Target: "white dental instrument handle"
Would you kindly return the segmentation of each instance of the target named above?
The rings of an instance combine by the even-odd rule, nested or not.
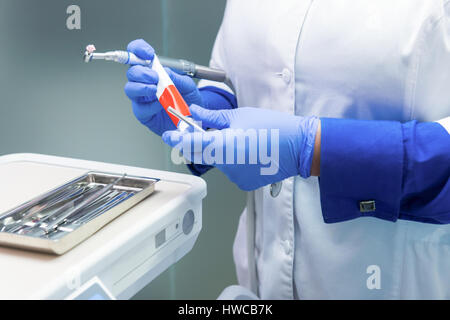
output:
[[[161,64],[159,60],[157,55],[155,55],[152,64],[151,69],[155,71],[159,77],[159,82],[158,80],[156,95],[159,101],[177,128],[181,131],[183,131],[189,128],[189,126],[186,122],[182,121],[171,113],[169,112],[168,108],[171,107],[177,111],[177,112],[185,117],[191,117],[191,113],[187,104],[164,68]]]

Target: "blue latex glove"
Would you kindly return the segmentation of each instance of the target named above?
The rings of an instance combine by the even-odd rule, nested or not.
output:
[[[215,111],[192,105],[190,109],[194,119],[202,122],[203,126],[219,129],[215,131],[181,133],[177,131],[166,131],[162,137],[167,144],[178,149],[187,160],[200,164],[213,165],[222,171],[230,180],[238,185],[241,189],[249,191],[293,176],[300,175],[306,179],[310,175],[314,145],[319,119],[315,117],[300,117],[270,110],[254,108],[243,108]],[[236,143],[240,140],[246,143]]]
[[[129,68],[127,74],[128,82],[125,86],[125,93],[132,102],[132,109],[137,119],[144,125],[160,136],[165,130],[174,130],[175,126],[157,99],[156,94],[156,86],[158,82],[158,74],[149,68],[144,66],[137,65]],[[190,77],[178,74],[167,68],[166,69],[170,77],[188,105],[193,104],[203,105],[202,97],[195,83]],[[154,54],[154,50],[148,43],[141,39],[130,42],[128,46],[127,50],[136,54],[139,58],[147,60],[153,60]]]

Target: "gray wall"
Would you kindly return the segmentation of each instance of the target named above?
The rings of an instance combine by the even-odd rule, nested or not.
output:
[[[32,152],[183,172],[187,172],[186,168],[172,165],[169,161],[169,150],[159,138],[135,120],[129,102],[122,91],[126,80],[126,67],[110,63],[84,64],[81,58],[83,48],[89,43],[95,43],[99,51],[125,48],[128,42],[137,38],[144,38],[154,46],[158,53],[175,57],[183,57],[204,64],[208,63],[213,42],[223,14],[225,1],[191,0],[134,0],[130,1],[116,0],[57,0],[0,0],[0,7],[0,109],[0,154]],[[225,179],[221,173],[214,171],[203,176],[208,184],[208,195],[204,202],[203,230],[194,249],[176,265],[165,272],[134,297],[140,299],[215,298],[225,286],[236,283],[231,248],[239,216],[245,202],[245,194]],[[82,30],[67,30],[66,25],[66,8],[72,3],[81,6]]]

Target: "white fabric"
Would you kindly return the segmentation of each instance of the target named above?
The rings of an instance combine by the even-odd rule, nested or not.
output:
[[[198,88],[202,88],[208,86],[214,86],[228,92],[232,94],[234,94],[234,93],[229,86],[222,82],[220,82],[209,80],[201,79],[198,84]]]
[[[250,106],[277,110],[293,114],[343,118],[436,121],[450,114],[450,5],[444,0],[359,0],[286,0],[279,2],[268,0],[229,0],[222,25],[215,43],[211,64],[225,70],[235,87],[239,106]],[[389,299],[394,298],[450,298],[450,227],[403,221],[393,223],[371,218],[363,218],[338,224],[326,225],[321,217],[318,178],[302,179],[297,177],[284,180],[281,194],[273,199],[268,186],[255,191],[256,227],[256,256],[259,294],[262,299],[321,298]],[[244,211],[236,238],[233,252],[240,284],[248,287],[248,274]],[[373,270],[380,271],[380,289],[372,288]]]
[[[443,126],[450,135],[450,117],[446,117],[448,118],[442,119],[438,121],[437,122]]]
[[[241,286],[234,285],[228,287],[224,289],[217,299],[218,300],[258,300],[259,298],[252,292],[246,288]]]

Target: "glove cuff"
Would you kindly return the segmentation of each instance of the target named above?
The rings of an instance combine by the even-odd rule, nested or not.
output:
[[[299,172],[300,176],[306,179],[310,177],[311,173],[311,169],[314,151],[314,148],[318,125],[319,123],[319,118],[314,116],[309,117],[305,117],[301,118],[299,126],[300,133],[299,134],[299,141],[300,145],[299,154]]]

